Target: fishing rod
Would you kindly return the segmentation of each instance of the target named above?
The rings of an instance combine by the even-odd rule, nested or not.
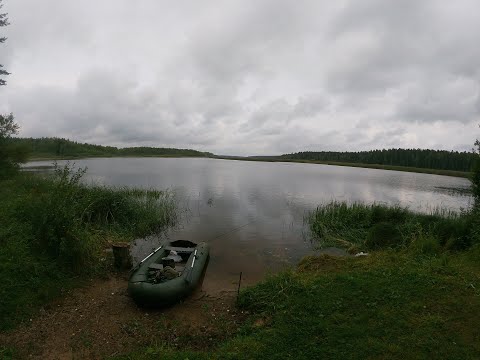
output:
[[[226,232],[212,238],[209,240],[215,240],[229,234],[234,233],[247,226],[254,222],[256,220],[254,220],[247,222],[247,223],[240,226],[234,228]]]

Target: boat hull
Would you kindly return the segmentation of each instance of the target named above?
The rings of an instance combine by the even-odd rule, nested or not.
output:
[[[146,307],[164,307],[172,305],[183,299],[193,292],[199,283],[208,260],[209,252],[209,246],[205,243],[199,243],[195,248],[196,251],[192,252],[185,265],[185,268],[180,277],[161,283],[152,283],[147,281],[147,274],[149,266],[168,254],[168,246],[173,243],[166,244],[163,250],[161,249],[154,254],[143,263],[135,270],[131,274],[128,286],[128,290],[129,294],[138,305]]]

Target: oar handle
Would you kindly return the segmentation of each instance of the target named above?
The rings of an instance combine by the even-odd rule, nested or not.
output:
[[[162,245],[153,251],[137,264],[131,271],[132,274],[135,270],[136,270],[149,258],[157,252],[164,246]]]
[[[140,261],[139,265],[141,264],[153,255],[164,246],[162,245],[156,249],[142,260],[143,261]]]

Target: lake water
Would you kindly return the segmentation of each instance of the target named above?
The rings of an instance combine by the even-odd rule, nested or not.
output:
[[[469,180],[444,176],[313,164],[256,162],[198,158],[100,158],[75,161],[76,167],[88,167],[86,180],[107,185],[162,189],[169,189],[174,192],[182,215],[178,226],[162,236],[172,239],[189,239],[196,242],[205,241],[211,245],[211,257],[203,285],[204,291],[235,290],[239,274],[243,272],[242,284],[253,283],[264,277],[265,273],[277,270],[289,264],[293,264],[314,248],[303,220],[305,215],[319,205],[333,200],[353,202],[396,204],[418,211],[428,212],[436,208],[458,211],[471,205],[472,199],[465,191],[469,188]],[[158,237],[136,240],[133,249],[134,258],[139,260],[161,241]],[[52,164],[50,161],[28,163],[27,166]]]

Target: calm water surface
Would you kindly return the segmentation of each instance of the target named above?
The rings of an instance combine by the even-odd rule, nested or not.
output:
[[[472,199],[461,190],[469,189],[469,181],[461,178],[424,174],[311,164],[254,162],[196,158],[108,158],[78,160],[74,163],[79,167],[87,167],[87,181],[110,185],[173,190],[177,199],[182,214],[180,224],[162,236],[172,239],[190,239],[194,241],[207,241],[211,246],[211,256],[203,287],[205,291],[234,290],[239,272],[243,272],[243,283],[254,283],[270,271],[275,271],[298,260],[313,249],[308,232],[303,223],[304,216],[318,205],[334,200],[338,201],[395,204],[406,206],[414,210],[426,212],[436,208],[442,208],[454,211],[469,207]],[[162,240],[157,237],[135,240],[133,254],[135,259],[141,259]],[[27,165],[47,165],[52,162],[35,162]]]

